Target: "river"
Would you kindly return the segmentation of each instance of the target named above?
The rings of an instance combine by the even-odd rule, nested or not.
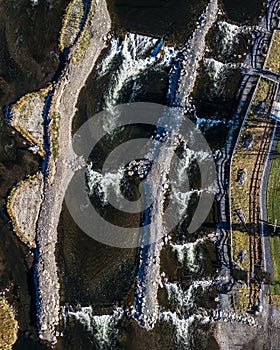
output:
[[[106,246],[89,238],[76,226],[65,206],[60,219],[57,257],[62,287],[61,303],[82,304],[82,311],[74,313],[67,322],[67,327],[61,326],[64,335],[54,348],[63,350],[92,349],[194,349],[198,348],[217,349],[217,345],[211,335],[212,324],[190,314],[184,318],[179,318],[174,305],[182,303],[191,310],[199,306],[215,307],[214,299],[215,291],[210,282],[219,266],[214,245],[200,238],[215,225],[215,205],[204,226],[200,231],[190,237],[184,237],[184,224],[176,231],[176,239],[173,245],[165,247],[162,253],[162,269],[171,280],[159,292],[159,300],[165,309],[156,328],[149,333],[140,328],[123,315],[122,304],[128,305],[133,302],[132,287],[137,273],[138,249],[122,249]],[[89,118],[104,108],[109,108],[118,103],[143,101],[166,104],[170,69],[177,50],[187,39],[206,1],[197,1],[194,5],[184,1],[129,1],[109,0],[109,6],[118,38],[112,39],[111,45],[99,60],[97,68],[93,71],[79,97],[78,110],[73,127],[74,131]],[[0,73],[0,97],[2,106],[11,103],[24,94],[45,86],[48,81],[52,80],[59,66],[59,55],[56,44],[66,0],[53,0],[43,1],[17,0],[12,2],[0,1],[0,14],[5,30],[1,32]],[[212,149],[222,147],[228,128],[228,123],[235,104],[235,97],[240,81],[240,69],[226,64],[242,62],[242,55],[248,50],[249,26],[256,22],[262,10],[262,1],[239,2],[224,0],[224,12],[208,37],[209,51],[201,64],[200,73],[193,96],[196,108],[193,119],[205,134]],[[30,305],[34,297],[33,272],[33,255],[13,236],[3,205],[9,189],[27,174],[34,174],[41,161],[29,152],[22,138],[5,125],[2,116],[0,158],[1,174],[1,215],[0,220],[2,239],[0,250],[0,289],[10,288],[7,297],[16,306],[21,331],[14,349],[44,349],[37,339],[34,327],[34,310]],[[178,206],[184,210],[187,222],[195,204],[195,198],[190,198],[185,193],[178,193]],[[149,55],[165,34],[165,48],[158,60],[149,60]],[[116,190],[117,182],[108,178],[103,184]],[[108,119],[105,126],[111,128],[113,121]],[[91,180],[93,185],[97,174],[92,174]],[[217,37],[222,38],[221,45],[217,45]],[[206,297],[204,290],[211,292]],[[116,306],[112,315],[112,304]]]

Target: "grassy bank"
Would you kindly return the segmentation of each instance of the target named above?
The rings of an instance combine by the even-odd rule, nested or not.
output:
[[[241,133],[232,162],[231,175],[231,189],[232,231],[232,237],[233,257],[235,261],[239,263],[242,268],[249,269],[250,265],[250,242],[249,235],[251,227],[250,216],[251,196],[251,187],[255,168],[258,162],[258,157],[259,151],[262,147],[264,138],[264,130],[269,122],[267,115],[269,111],[277,84],[270,80],[264,78],[260,78],[246,121]],[[240,252],[247,251],[247,256],[244,260],[240,261]],[[268,132],[273,131],[270,127]]]
[[[274,237],[270,237],[270,242],[271,252],[273,264],[274,279],[270,287],[272,294],[280,296],[280,247],[280,237],[278,236],[272,236]]]
[[[17,339],[18,323],[15,319],[15,316],[13,311],[8,304],[5,299],[0,299],[0,349],[12,350],[12,348]]]
[[[270,52],[267,58],[265,66],[266,69],[270,69],[274,72],[278,73],[280,70],[280,30],[276,30],[278,29],[274,30],[273,36],[270,48]]]
[[[270,173],[267,191],[267,211],[268,221],[272,224],[276,223],[276,221],[279,226],[280,220],[280,207],[279,202],[280,196],[279,192],[280,186],[280,141],[278,141],[276,149],[274,155],[271,168]],[[272,294],[280,296],[280,285],[277,283],[280,282],[280,238],[277,234],[270,237],[270,242],[274,273],[274,282],[271,286],[271,290]]]
[[[269,181],[267,191],[267,211],[268,221],[273,224],[277,221],[278,224],[280,224],[280,207],[279,202],[280,196],[279,192],[280,188],[280,141],[278,141],[276,149],[274,155],[271,168],[269,177]],[[279,257],[280,260],[280,254]]]

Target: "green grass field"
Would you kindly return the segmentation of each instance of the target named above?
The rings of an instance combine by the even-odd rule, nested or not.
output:
[[[234,212],[241,208],[245,215],[244,223],[250,228],[250,188],[255,167],[256,167],[259,149],[262,147],[264,129],[267,123],[267,119],[264,118],[256,113],[256,107],[260,102],[265,101],[270,106],[275,91],[277,87],[276,83],[268,79],[261,77],[257,86],[254,98],[238,143],[232,162],[231,173],[231,195],[232,223],[233,227],[232,232],[232,244],[234,261],[238,263],[243,268],[249,270],[250,266],[250,260],[246,258],[243,262],[239,262],[238,255],[241,250],[246,250],[249,255],[250,249],[250,245],[249,232],[240,223],[235,217]],[[240,169],[246,169],[247,175],[246,181],[242,184],[238,183],[237,178],[237,174]],[[243,147],[244,139],[248,134],[253,135],[253,141],[250,147],[247,149]]]
[[[268,186],[267,193],[267,209],[268,221],[273,224],[277,221],[278,224],[280,224],[280,187],[280,141],[278,141],[277,147],[274,156],[270,173]],[[280,282],[280,237],[277,235],[270,237],[270,241],[274,272],[274,282]],[[276,295],[280,295],[280,284],[271,284],[271,292]]]
[[[278,29],[274,30],[274,34],[270,53],[267,60],[265,68],[267,69],[271,69],[273,71],[277,73],[280,71],[280,58],[279,60],[280,54],[280,30],[276,30]]]
[[[278,141],[277,147],[274,156],[270,173],[267,194],[267,209],[268,221],[274,224],[276,220],[279,225],[280,223],[280,202],[279,204],[280,194],[279,192],[280,188],[280,141]]]

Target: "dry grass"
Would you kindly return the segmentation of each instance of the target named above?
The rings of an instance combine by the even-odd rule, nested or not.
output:
[[[42,157],[44,156],[43,143],[43,110],[45,103],[45,99],[52,87],[51,85],[46,88],[40,90],[40,91],[28,94],[19,99],[12,107],[12,117],[11,125],[22,134],[23,137],[32,144],[39,146],[39,153]]]
[[[275,30],[274,31],[271,46],[270,52],[267,58],[265,66],[266,69],[270,69],[274,72],[278,73],[280,70],[280,30],[277,29]]]
[[[280,307],[280,296],[276,294],[274,290],[271,286],[270,288],[270,291],[266,298],[266,300],[268,304],[272,304],[278,307]]]
[[[78,64],[83,58],[86,51],[89,45],[92,35],[90,28],[93,15],[95,6],[95,0],[91,0],[91,7],[88,14],[83,30],[83,31],[80,36],[77,43],[74,48],[72,53],[71,54],[71,59],[74,64]]]
[[[274,81],[260,77],[258,85],[254,98],[250,112],[252,116],[254,109],[258,103],[263,101],[267,99],[269,92],[272,88],[276,89],[277,85]]]
[[[14,313],[12,309],[4,299],[0,299],[0,349],[5,350],[12,350],[12,348],[17,339],[18,323],[15,318],[15,317]]]
[[[250,244],[249,237],[248,233],[240,230],[235,229],[232,233],[233,235],[232,245],[233,253],[233,257],[234,261],[238,262],[241,267],[245,269],[249,270],[250,266],[250,261],[249,257],[250,251]],[[246,250],[248,255],[248,258],[241,263],[238,259],[238,255],[241,250]]]
[[[10,217],[12,222],[13,230],[22,242],[32,248],[36,247],[35,241],[36,223],[39,213],[40,205],[41,201],[42,185],[42,176],[41,172],[29,177],[29,178],[18,183],[16,187],[14,187],[8,197],[7,206],[7,211]]]
[[[51,119],[50,126],[51,136],[51,140],[52,154],[55,160],[58,157],[59,153],[59,142],[58,144],[59,134],[60,116],[60,114],[56,112],[54,112],[53,114],[52,112],[50,119]]]
[[[244,286],[243,287],[238,290],[238,291],[235,295],[234,301],[234,305],[236,312],[241,313],[248,312],[248,304],[250,293],[250,287]]]
[[[60,32],[59,43],[59,47],[62,52],[67,48],[72,46],[79,32],[81,23],[84,13],[84,5],[83,0],[72,0],[67,6],[65,14],[63,18],[63,24]]]

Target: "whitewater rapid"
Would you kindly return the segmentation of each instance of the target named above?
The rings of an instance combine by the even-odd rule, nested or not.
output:
[[[110,50],[101,63],[97,68],[97,80],[109,73],[109,88],[104,97],[103,109],[111,112],[113,116],[103,122],[103,128],[108,133],[112,132],[116,126],[115,120],[118,116],[114,114],[114,108],[121,100],[122,93],[129,83],[133,83],[133,87],[130,96],[129,102],[133,102],[138,91],[141,91],[141,84],[138,78],[149,70],[161,70],[170,66],[177,53],[177,49],[165,45],[162,39],[157,39],[146,36],[128,32],[123,40],[112,38],[111,43]],[[117,69],[112,70],[112,66],[118,61]]]
[[[149,177],[144,186],[145,197],[155,199],[151,213],[151,220],[156,222],[151,232],[148,226],[143,229],[147,231],[143,238],[147,240],[141,246],[139,269],[136,281],[134,308],[133,316],[139,325],[149,330],[153,328],[159,317],[163,317],[158,303],[157,296],[158,287],[161,282],[160,273],[160,254],[163,243],[162,239],[167,233],[162,219],[164,211],[163,205],[166,191],[162,191],[162,185],[167,183],[172,158],[177,145],[174,140],[179,133],[183,119],[182,112],[192,104],[191,96],[197,76],[200,63],[204,56],[206,44],[205,39],[207,33],[215,22],[218,10],[218,1],[212,0],[199,18],[199,24],[187,42],[184,49],[179,53],[173,48],[166,48],[162,40],[130,33],[126,35],[124,40],[113,39],[110,50],[98,68],[96,75],[100,78],[107,74],[110,75],[109,89],[104,96],[104,109],[112,112],[109,120],[104,120],[103,127],[106,132],[111,133],[116,126],[114,118],[119,118],[114,113],[114,107],[119,103],[122,93],[129,83],[134,82],[129,103],[133,101],[137,90],[141,88],[138,78],[149,69],[162,69],[162,67],[170,67],[168,99],[171,107],[181,110],[180,115],[172,119],[168,113],[163,113],[160,119],[161,125],[167,125],[171,131],[163,153],[158,141],[154,141],[149,152],[145,157],[152,162],[155,158],[163,167],[153,167]],[[122,175],[121,168],[114,174],[100,174],[89,169],[87,174],[89,191],[98,190],[105,204],[108,197],[108,191],[113,188],[117,194]],[[199,191],[193,190],[183,192],[174,185],[173,199],[177,202],[179,211],[186,211],[191,195],[195,194],[200,195]],[[182,299],[181,303],[188,303],[191,299],[190,293],[194,292],[195,288],[200,288],[204,282],[197,281],[189,290],[189,294],[185,297],[179,294],[178,286],[176,297]],[[186,170],[191,162],[191,158],[198,155],[186,154],[186,161],[178,170],[181,177],[186,176]],[[116,71],[111,70],[115,62],[119,62]],[[171,313],[164,316],[174,321]]]

